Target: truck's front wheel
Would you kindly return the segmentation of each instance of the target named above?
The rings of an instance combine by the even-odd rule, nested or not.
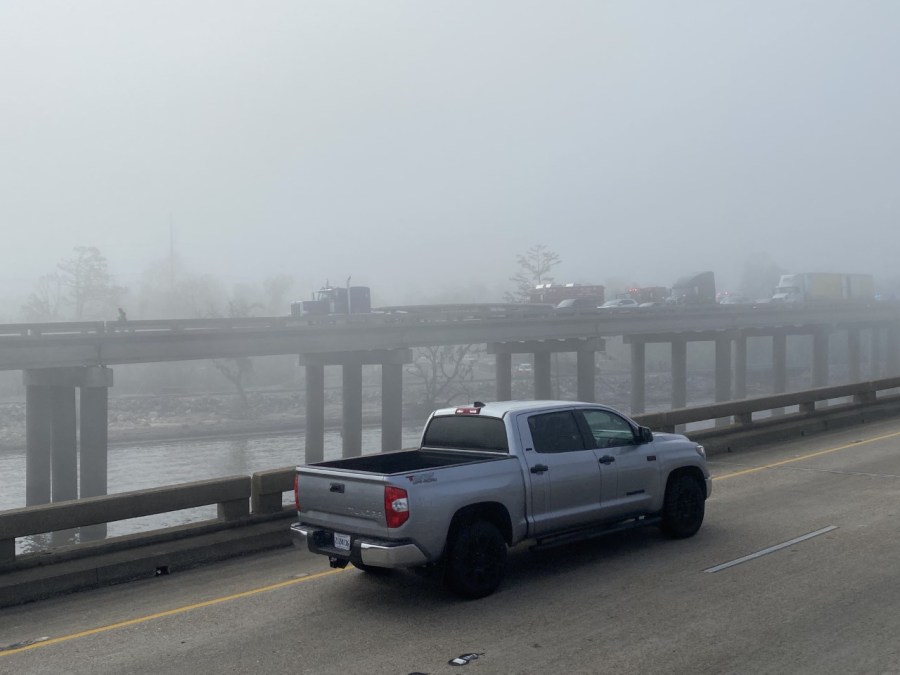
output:
[[[705,513],[705,489],[702,483],[695,477],[686,473],[674,475],[669,481],[666,490],[662,515],[662,530],[669,536],[673,538],[686,538],[694,535],[699,529],[703,521]]]
[[[507,550],[506,542],[498,529],[492,524],[485,521],[475,521],[460,526],[449,545],[446,561],[446,583],[453,592],[463,597],[474,599],[484,597],[492,593],[499,585],[504,573]]]

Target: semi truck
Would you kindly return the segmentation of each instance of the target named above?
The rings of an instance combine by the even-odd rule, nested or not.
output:
[[[874,300],[875,294],[874,276],[867,274],[815,273],[794,273],[780,276],[779,285],[775,288],[772,298],[773,302],[798,303],[845,302],[869,302]]]
[[[328,557],[331,567],[343,568],[349,563],[367,573],[394,568],[438,567],[451,591],[465,598],[481,598],[495,591],[503,577],[507,548],[531,539],[534,548],[546,548],[631,527],[658,525],[670,538],[689,538],[699,530],[713,485],[703,447],[682,435],[650,431],[609,406],[580,402],[548,401],[517,401],[477,403],[437,410],[428,417],[418,449],[366,455],[297,466],[295,477],[295,497],[298,520],[290,527],[295,546]]]
[[[291,316],[296,317],[307,315],[331,315],[366,314],[371,312],[371,295],[369,287],[357,286],[336,287],[327,284],[314,293],[312,300],[298,301],[291,303]]]
[[[716,305],[716,297],[715,277],[711,270],[680,278],[676,281],[671,290],[670,301],[678,305]]]

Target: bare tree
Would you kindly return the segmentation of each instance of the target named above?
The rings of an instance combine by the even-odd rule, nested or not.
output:
[[[417,415],[426,414],[432,410],[449,404],[455,400],[468,399],[471,395],[470,389],[474,378],[474,368],[475,358],[480,349],[470,345],[422,347],[416,350],[416,358],[406,371],[422,386],[422,395],[412,407]]]
[[[741,275],[741,290],[747,297],[754,299],[771,297],[774,289],[777,285],[781,275],[788,272],[773,261],[768,254],[758,253],[752,255],[744,264]]]
[[[26,302],[22,307],[22,312],[27,321],[36,322],[55,321],[61,319],[61,309],[63,302],[63,294],[62,281],[59,274],[55,273],[40,277],[34,291],[29,296]]]
[[[263,283],[263,288],[266,299],[266,310],[268,314],[273,316],[285,314],[289,312],[287,294],[294,285],[294,278],[285,274],[280,274],[273,277],[267,278]]]
[[[238,393],[239,401],[236,411],[241,417],[250,417],[252,412],[246,390],[246,385],[253,372],[253,363],[250,357],[240,357],[231,359],[216,359],[212,361],[215,368],[234,385]],[[229,302],[229,317],[251,317],[254,311],[263,308],[262,304],[248,301],[245,294],[248,289],[235,289],[240,291],[237,296]]]
[[[66,292],[66,300],[73,306],[73,318],[78,321],[87,318],[108,316],[120,302],[127,289],[114,285],[108,270],[107,260],[96,247],[80,246],[74,249],[75,255],[58,263],[60,281]]]
[[[549,276],[550,270],[561,262],[559,255],[549,249],[544,245],[534,245],[526,253],[517,255],[517,263],[519,267],[519,272],[509,279],[517,285],[515,291],[506,293],[505,297],[508,302],[528,302],[530,294],[538,284],[549,283],[553,281],[553,277]]]

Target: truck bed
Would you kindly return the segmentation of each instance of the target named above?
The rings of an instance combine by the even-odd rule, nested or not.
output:
[[[337,460],[318,462],[306,468],[321,467],[388,475],[420,470],[440,468],[441,467],[509,458],[509,454],[501,453],[426,449],[421,449],[375,454]]]

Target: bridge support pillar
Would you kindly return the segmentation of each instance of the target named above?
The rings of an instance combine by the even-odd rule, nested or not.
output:
[[[299,363],[307,368],[307,462],[321,461],[324,457],[324,367],[329,364],[342,366],[342,457],[353,457],[362,454],[362,369],[364,365],[380,365],[382,369],[382,383],[384,387],[382,402],[382,448],[399,449],[402,442],[402,365],[412,362],[412,350],[405,349],[302,354]]]
[[[512,399],[512,352],[495,351],[495,358],[496,397],[499,402]]]
[[[487,344],[487,353],[496,355],[497,400],[507,400],[512,398],[511,375],[511,354],[529,354],[533,355],[534,371],[534,399],[553,399],[551,354],[563,352],[575,352],[577,356],[577,395],[579,400],[594,401],[595,373],[595,352],[605,349],[605,341],[600,338],[568,338],[555,340],[540,340],[517,342],[500,342]]]
[[[870,378],[874,380],[881,378],[882,371],[881,364],[882,359],[881,340],[881,328],[878,326],[872,326],[870,330]]]
[[[887,332],[887,344],[886,348],[887,358],[887,377],[894,377],[900,374],[900,325],[893,323],[889,325]]]
[[[594,402],[596,397],[595,394],[595,349],[584,347],[577,350],[577,396],[578,400],[586,402]]]
[[[773,351],[773,393],[778,394],[787,392],[787,337],[786,333],[777,333],[772,336],[773,342],[772,353]],[[772,416],[784,415],[784,408],[777,408],[772,411]]]
[[[734,370],[734,398],[737,400],[747,398],[747,335],[738,335],[735,339]]]
[[[81,478],[80,489],[82,498],[107,495],[108,488],[108,387],[101,382],[83,386],[80,392],[80,458]],[[108,525],[104,523],[80,528],[80,541],[106,539]]]
[[[687,342],[683,339],[673,338],[671,345],[672,392],[672,408],[675,409],[686,407],[687,401]]]
[[[722,402],[731,400],[732,392],[732,338],[728,337],[720,337],[715,340],[715,402]],[[726,426],[731,422],[731,418],[719,418],[715,423],[717,427]]]
[[[860,328],[852,327],[847,330],[847,337],[848,351],[847,355],[848,361],[848,382],[853,383],[861,381],[861,351]]]
[[[813,366],[812,381],[813,387],[822,387],[827,386],[829,377],[828,367],[829,361],[829,329],[819,328],[814,331],[812,338],[813,340]]]
[[[382,433],[381,446],[382,452],[401,449],[402,445],[402,412],[403,408],[402,391],[402,385],[403,365],[398,363],[386,363],[381,365],[382,371]]]
[[[630,376],[631,392],[630,411],[633,416],[645,412],[646,400],[646,342],[635,340],[631,342],[631,371]]]
[[[108,389],[113,383],[113,371],[103,366],[27,369],[23,378],[26,389],[26,506],[77,499],[79,495],[78,476],[79,455],[81,463],[81,497],[105,495],[107,491],[108,427]],[[82,529],[81,540],[106,537],[106,529],[106,525]],[[57,544],[72,538],[73,532],[53,533],[53,542]],[[76,411],[76,389],[80,390],[81,407],[80,418]],[[78,445],[80,435],[80,454]]]
[[[354,457],[362,454],[362,363],[355,363],[342,365],[342,457]]]
[[[305,463],[321,462],[324,458],[324,411],[325,407],[324,380],[324,365],[305,364],[306,376],[305,381],[306,389],[305,448]],[[304,360],[301,356],[301,365]]]
[[[53,413],[53,387],[26,383],[26,485],[25,506],[31,506],[51,502],[52,425],[48,423]]]
[[[533,353],[534,365],[533,373],[534,383],[534,392],[535,398],[539,400],[552,399],[553,397],[551,381],[551,360],[549,351],[542,351]]]

